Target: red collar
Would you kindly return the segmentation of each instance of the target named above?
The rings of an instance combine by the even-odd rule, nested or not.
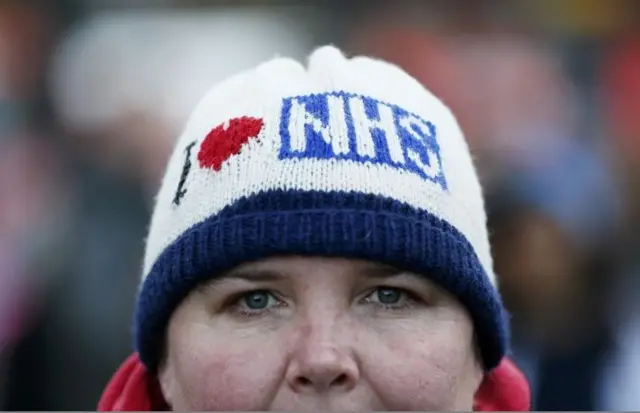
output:
[[[133,354],[124,362],[109,382],[98,405],[98,411],[166,411],[171,410],[162,396],[159,384],[155,377],[148,373],[136,354]],[[474,411],[528,411],[530,407],[530,391],[528,383],[518,368],[509,359],[504,359],[502,363],[490,373],[486,375],[475,397]]]

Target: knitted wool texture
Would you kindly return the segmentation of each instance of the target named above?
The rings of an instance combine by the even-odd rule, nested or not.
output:
[[[240,264],[276,255],[310,255],[374,260],[426,276],[456,296],[471,313],[485,369],[493,369],[505,354],[508,334],[505,313],[495,285],[482,190],[463,134],[450,110],[419,83],[395,65],[365,57],[346,58],[338,49],[327,45],[312,52],[306,66],[294,60],[279,57],[229,79],[210,90],[198,104],[177,143],[158,194],[147,241],[142,282],[137,301],[135,320],[136,348],[149,371],[156,371],[170,314],[196,285]]]

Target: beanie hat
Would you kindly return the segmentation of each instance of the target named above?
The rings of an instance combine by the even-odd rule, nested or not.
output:
[[[167,325],[173,311],[197,285],[240,264],[276,255],[305,255],[372,260],[426,276],[458,298],[471,314],[485,370],[497,366],[506,352],[507,334],[506,314],[497,291],[490,252],[482,190],[464,136],[450,110],[418,82],[395,65],[365,57],[346,58],[337,48],[325,45],[311,53],[306,67],[293,59],[276,58],[231,78],[212,88],[197,105],[176,145],[158,194],[147,241],[142,282],[137,299],[135,319],[136,349],[148,370],[157,371]]]

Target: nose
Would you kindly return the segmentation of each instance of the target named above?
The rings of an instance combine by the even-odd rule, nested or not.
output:
[[[286,380],[291,389],[298,394],[345,393],[354,389],[359,379],[359,368],[354,356],[347,346],[341,345],[333,340],[320,340],[318,335],[312,334],[298,341],[286,373]]]
[[[290,364],[286,379],[292,389],[297,393],[304,394],[338,392],[349,392],[354,388],[358,380],[359,374],[355,359],[342,354],[337,349],[327,348],[317,352],[294,358]]]

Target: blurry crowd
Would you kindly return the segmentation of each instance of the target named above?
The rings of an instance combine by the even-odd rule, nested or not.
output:
[[[532,383],[536,410],[640,410],[640,201],[640,2],[629,0],[503,0],[306,1],[8,0],[0,2],[0,409],[5,410],[92,410],[111,374],[132,349],[130,327],[147,226],[154,196],[170,149],[192,107],[209,87],[231,74],[278,54],[302,59],[316,44],[335,43],[350,53],[364,53],[392,60],[416,77],[454,109],[470,143],[485,187],[496,270],[513,322],[513,356]]]

